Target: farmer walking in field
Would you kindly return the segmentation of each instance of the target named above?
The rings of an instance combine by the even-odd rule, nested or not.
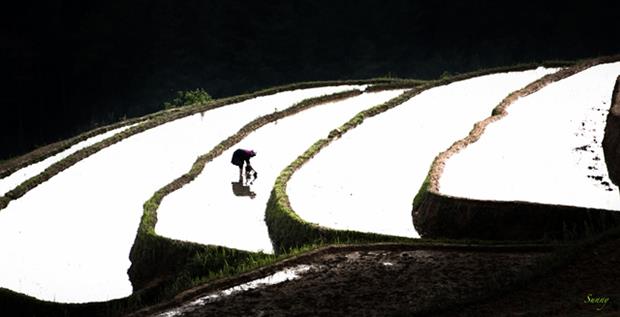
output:
[[[253,179],[257,179],[257,172],[253,168],[250,163],[250,158],[256,156],[256,152],[254,150],[238,149],[234,151],[231,161],[232,164],[238,166],[239,170],[239,182],[244,184],[249,181],[253,173]],[[245,163],[246,179],[243,183],[243,169]]]

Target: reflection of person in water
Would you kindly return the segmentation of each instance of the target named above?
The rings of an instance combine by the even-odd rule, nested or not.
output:
[[[232,182],[232,187],[233,193],[237,196],[247,196],[253,199],[256,197],[256,193],[250,190],[250,186],[246,186],[240,181],[238,182]]]
[[[238,149],[234,151],[231,161],[231,163],[239,168],[239,182],[246,184],[243,181],[243,168],[245,163],[246,175],[251,173],[253,170],[255,179],[257,177],[257,173],[252,167],[250,163],[250,158],[256,156],[256,152],[253,150]],[[246,183],[248,180],[246,177]]]

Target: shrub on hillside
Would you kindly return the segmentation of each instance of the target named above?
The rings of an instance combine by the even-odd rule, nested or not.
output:
[[[208,102],[212,100],[212,98],[203,88],[198,88],[198,89],[186,91],[177,91],[177,95],[173,100],[169,102],[165,102],[163,105],[165,109],[177,108],[194,104],[203,104]]]

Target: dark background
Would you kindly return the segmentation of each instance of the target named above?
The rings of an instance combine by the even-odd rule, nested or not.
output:
[[[203,88],[214,97],[228,96],[280,84],[310,80],[359,79],[383,76],[434,78],[446,72],[457,73],[495,66],[547,60],[566,60],[620,53],[620,6],[617,1],[550,2],[546,1],[401,1],[379,0],[336,1],[302,0],[272,1],[259,0],[181,1],[20,1],[15,7],[3,3],[1,27],[3,94],[0,118],[0,160],[27,152],[38,146],[63,139],[103,124],[156,111],[179,90]]]

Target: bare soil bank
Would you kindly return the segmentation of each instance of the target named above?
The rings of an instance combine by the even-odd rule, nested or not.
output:
[[[517,290],[471,305],[455,308],[436,316],[549,316],[620,316],[620,243],[620,238],[616,238],[607,242],[598,244],[579,253],[576,259],[571,263],[538,280],[527,284]],[[594,298],[608,299],[606,304],[596,303]]]
[[[182,316],[438,316],[616,316],[620,314],[620,251],[620,236],[616,236],[580,247],[573,259],[549,271],[545,275],[531,278],[533,270],[539,272],[550,259],[558,256],[558,252],[523,248],[478,250],[448,249],[416,249],[410,246],[390,247],[367,246],[326,250],[286,263],[290,266],[300,263],[313,265],[312,269],[297,280],[235,294]],[[207,290],[168,304],[167,309],[177,307],[194,298],[212,293],[215,289]],[[159,309],[147,309],[133,316],[155,316],[163,310]],[[608,298],[606,305],[593,303],[595,298]]]
[[[596,234],[620,225],[620,213],[615,211],[587,208],[516,201],[489,201],[446,196],[433,192],[427,192],[414,219],[416,229],[424,238],[473,239],[496,240],[576,240]]]
[[[477,248],[468,250],[447,248],[431,249],[401,245],[384,246],[367,246],[328,250],[294,262],[311,265],[311,269],[296,280],[234,294],[186,313],[182,316],[333,316],[372,316],[425,314],[488,296],[497,291],[512,286],[531,275],[551,253],[548,249],[537,248],[527,249]],[[211,289],[169,304],[168,308],[177,307],[198,297],[209,294],[215,290]],[[156,316],[162,310],[154,309],[145,311],[135,316]]]

